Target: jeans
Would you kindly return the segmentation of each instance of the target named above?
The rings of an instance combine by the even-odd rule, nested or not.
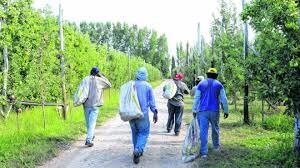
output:
[[[132,133],[132,141],[135,153],[143,153],[144,149],[146,145],[147,141],[150,131],[150,123],[148,113],[143,115],[145,116],[144,117],[140,119],[134,119],[129,121]]]
[[[168,104],[168,113],[169,113],[167,125],[167,131],[172,130],[174,123],[174,119],[175,121],[175,127],[174,132],[176,133],[180,132],[181,125],[182,121],[183,112],[184,108],[183,106],[175,106],[169,103]]]
[[[201,111],[197,113],[197,117],[200,129],[200,138],[201,144],[200,155],[207,155],[208,151],[208,133],[209,123],[211,124],[212,130],[212,140],[214,149],[219,148],[220,144],[219,135],[219,116],[220,116],[219,112],[213,111]]]
[[[97,107],[84,107],[85,118],[86,122],[87,133],[86,140],[87,142],[91,142],[93,138],[94,134],[94,130],[95,128],[98,115],[99,108]]]

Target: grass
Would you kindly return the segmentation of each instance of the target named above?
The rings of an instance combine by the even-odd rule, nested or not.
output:
[[[275,114],[267,118],[264,124],[262,124],[257,112],[258,111],[250,111],[250,113],[256,113],[251,125],[244,125],[242,121],[243,117],[240,112],[234,112],[232,105],[230,107],[231,114],[230,112],[229,118],[225,119],[220,114],[220,126],[221,152],[213,152],[210,135],[209,136],[209,149],[208,158],[205,160],[199,158],[195,163],[198,167],[269,167],[295,167],[300,166],[299,162],[293,152],[293,120],[287,116],[279,114]],[[188,123],[190,123],[192,116],[191,110],[192,102],[191,98],[187,98],[186,101],[184,120]],[[250,110],[257,110],[255,107],[251,107]],[[281,127],[285,129],[284,132]]]
[[[66,122],[61,118],[55,107],[49,107],[45,108],[45,129],[44,126],[42,108],[38,107],[24,111],[18,115],[14,111],[6,121],[0,119],[0,168],[25,167],[34,167],[56,156],[60,150],[66,148],[81,135],[86,132],[83,110],[82,106],[78,107],[71,107]],[[100,110],[97,125],[100,125],[117,114],[118,102],[119,98],[118,94],[119,90],[110,89],[105,91],[105,105],[100,108]],[[152,83],[153,88],[159,85],[162,81],[156,81]]]

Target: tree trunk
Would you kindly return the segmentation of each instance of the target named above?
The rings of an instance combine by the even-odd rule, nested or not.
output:
[[[264,104],[264,100],[262,98],[262,112],[261,110],[262,118],[262,123],[263,125],[265,121],[265,117]]]

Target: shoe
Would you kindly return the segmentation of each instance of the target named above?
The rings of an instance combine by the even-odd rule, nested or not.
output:
[[[167,132],[168,133],[170,133],[172,131],[168,129]]]
[[[207,157],[207,155],[201,155],[202,160],[203,159],[206,159]]]
[[[175,136],[179,136],[179,132],[175,132]]]
[[[85,144],[86,146],[91,147],[94,145],[92,142],[86,141]]]
[[[136,164],[138,164],[140,160],[140,154],[138,153],[134,153],[133,156],[133,162]]]

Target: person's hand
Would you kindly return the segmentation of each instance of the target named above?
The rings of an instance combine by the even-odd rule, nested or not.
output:
[[[154,113],[153,117],[153,121],[155,124],[158,120],[158,118],[157,113]]]
[[[224,113],[224,119],[228,118],[229,114],[228,113]]]
[[[197,114],[198,113],[193,113],[193,117],[196,118]]]

